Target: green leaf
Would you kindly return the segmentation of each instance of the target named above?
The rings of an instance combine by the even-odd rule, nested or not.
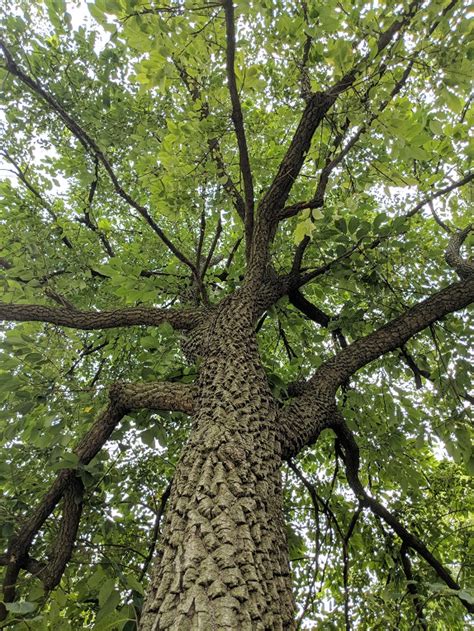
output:
[[[457,591],[457,594],[460,599],[461,598],[467,602],[472,605],[474,605],[474,595],[472,594],[468,591],[464,589]]]
[[[293,235],[293,239],[296,244],[300,243],[306,236],[311,237],[312,233],[315,229],[315,225],[312,219],[309,218],[299,222],[296,227]]]
[[[430,130],[435,134],[438,135],[442,135],[443,133],[443,127],[440,121],[439,121],[435,119],[431,119],[429,123]]]
[[[136,578],[136,577],[130,574],[131,575],[127,575],[126,579],[126,583],[128,587],[132,589],[142,595],[144,594],[144,589],[142,585]]]
[[[104,604],[106,603],[113,592],[115,587],[115,579],[108,579],[103,582],[100,588],[98,595],[100,608],[103,608]]]
[[[25,615],[31,613],[37,609],[37,603],[25,601],[16,601],[14,602],[10,602],[4,603],[6,609],[11,613],[17,615]]]

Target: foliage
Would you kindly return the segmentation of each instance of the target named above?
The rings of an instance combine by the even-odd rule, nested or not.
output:
[[[246,126],[256,199],[269,187],[304,108],[304,90],[319,91],[341,78],[357,60],[368,57],[367,69],[350,90],[340,96],[318,130],[287,205],[314,198],[321,170],[362,127],[364,132],[331,174],[323,208],[303,209],[281,223],[272,247],[273,266],[279,274],[290,271],[296,247],[307,240],[304,263],[309,271],[337,260],[303,289],[306,297],[332,317],[327,327],[317,326],[285,297],[272,307],[259,325],[259,349],[274,393],[285,406],[291,384],[307,378],[338,347],[338,330],[350,341],[362,336],[454,279],[442,256],[449,240],[443,226],[465,228],[474,190],[470,181],[433,198],[433,194],[467,177],[473,155],[467,132],[473,121],[469,92],[473,24],[467,20],[467,3],[438,0],[422,3],[405,34],[390,47],[381,69],[377,39],[409,3],[334,2],[236,1],[237,26],[236,79]],[[225,26],[220,2],[117,0],[20,2],[2,2],[1,34],[18,63],[85,129],[108,159],[123,189],[147,211],[184,256],[202,266],[209,255],[205,286],[210,302],[217,302],[241,284],[245,269],[243,230],[232,201],[231,181],[242,191],[237,144],[232,124],[225,61]],[[102,163],[82,145],[49,106],[3,67],[0,71],[2,85],[1,282],[4,303],[51,304],[52,294],[72,303],[77,309],[96,310],[131,306],[193,306],[198,298],[190,270],[161,242],[156,233],[117,192]],[[468,412],[469,385],[468,324],[464,315],[451,315],[422,332],[401,349],[362,369],[339,396],[348,423],[360,440],[363,483],[436,552],[463,586],[472,581],[472,498],[467,491],[474,468]],[[167,324],[85,332],[34,322],[5,324],[0,341],[1,531],[2,547],[60,469],[79,467],[72,451],[106,401],[107,385],[118,380],[193,382],[198,368],[188,362],[180,347],[180,334]],[[181,412],[129,413],[99,456],[78,471],[86,486],[86,504],[76,549],[59,588],[46,597],[38,580],[22,575],[19,601],[9,604],[10,626],[39,629],[132,629],[143,597],[143,571],[159,506],[191,424]],[[295,588],[303,628],[340,629],[346,624],[345,602],[355,629],[410,628],[417,622],[413,600],[421,600],[429,628],[464,629],[462,605],[423,561],[412,556],[412,581],[416,596],[408,588],[399,539],[377,518],[362,511],[347,542],[342,543],[358,504],[345,482],[339,453],[329,433],[303,452],[296,466],[320,497],[316,504],[293,469],[285,469],[286,511]],[[42,557],[57,534],[57,522],[49,520],[34,547],[34,557]],[[391,98],[409,63],[410,76]]]

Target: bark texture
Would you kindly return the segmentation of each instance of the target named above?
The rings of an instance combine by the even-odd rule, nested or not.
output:
[[[228,301],[210,322],[208,333],[200,350],[203,356],[194,429],[177,468],[173,483],[167,520],[140,628],[144,631],[171,629],[183,631],[187,629],[217,630],[228,629],[292,629],[293,607],[282,506],[282,493],[280,481],[281,450],[276,431],[276,409],[262,368],[258,359],[256,343],[252,331],[252,320]]]
[[[44,292],[57,306],[0,303],[0,320],[43,322],[87,331],[134,326],[158,326],[165,322],[182,333],[182,349],[191,362],[199,358],[199,379],[193,386],[177,383],[112,384],[109,403],[73,450],[80,466],[88,464],[99,452],[128,411],[139,409],[165,409],[194,415],[194,426],[173,478],[166,520],[140,623],[140,630],[287,630],[295,627],[280,475],[281,463],[315,442],[323,429],[332,428],[339,439],[349,483],[363,506],[387,522],[403,541],[405,575],[412,579],[407,550],[416,551],[451,589],[459,588],[441,562],[360,484],[358,444],[337,409],[336,393],[358,370],[389,352],[400,349],[410,361],[403,345],[412,337],[441,318],[470,304],[474,299],[474,265],[459,252],[471,227],[454,232],[444,258],[462,280],[440,290],[364,337],[349,343],[340,328],[333,331],[340,350],[294,391],[290,405],[279,406],[271,394],[257,349],[255,324],[267,310],[288,294],[292,305],[316,323],[327,328],[333,319],[303,297],[299,289],[360,248],[360,241],[333,260],[315,268],[305,251],[311,239],[307,236],[296,248],[291,268],[279,276],[271,253],[279,223],[303,210],[324,207],[328,179],[365,132],[405,85],[416,60],[411,58],[387,99],[371,102],[370,93],[385,74],[396,42],[425,3],[412,0],[380,34],[375,51],[361,57],[354,47],[354,62],[344,76],[321,92],[311,93],[310,84],[302,85],[305,106],[281,162],[259,198],[255,196],[249,146],[235,73],[236,33],[233,1],[224,0],[226,71],[243,188],[229,176],[218,134],[206,142],[218,175],[244,227],[218,279],[225,281],[239,242],[244,241],[247,265],[238,289],[214,305],[206,283],[206,272],[212,267],[222,228],[220,218],[207,257],[204,252],[206,221],[204,210],[195,258],[179,249],[145,208],[124,187],[102,146],[47,87],[24,71],[4,42],[0,42],[5,70],[64,125],[96,163],[101,168],[119,199],[138,215],[191,275],[192,308],[174,309],[141,306],[103,311],[81,311],[48,286]],[[76,469],[63,469],[10,541],[6,555],[0,556],[0,565],[6,565],[2,599],[6,603],[15,600],[15,583],[23,569],[39,577],[48,591],[58,585],[73,550],[81,516],[85,491]],[[290,200],[292,189],[301,172],[316,133],[342,94],[356,88],[364,90],[359,100],[371,115],[356,129],[348,118],[334,137],[313,198],[307,201]],[[29,557],[34,542],[61,501],[62,517],[46,564]],[[178,58],[172,60],[193,101],[198,103],[202,120],[212,113],[199,84]],[[403,217],[407,221],[426,204],[473,179],[470,174],[426,197]],[[13,159],[4,153],[22,184],[36,197],[53,220],[58,218]],[[428,39],[457,1],[452,0],[425,29]],[[154,548],[167,489],[155,524],[154,537],[141,577],[146,573]],[[110,257],[115,253],[103,234],[100,242]],[[98,229],[86,212],[83,223],[95,233]],[[13,264],[0,257],[0,269],[9,270]],[[303,69],[308,59],[310,37],[305,46]],[[7,609],[0,601],[0,620],[6,617]],[[74,247],[66,236],[61,239],[70,250]],[[377,248],[382,241],[378,236],[369,247]],[[89,194],[90,205],[98,181]],[[156,274],[144,269],[142,277]],[[452,230],[437,219],[443,229]]]
[[[0,303],[0,320],[19,321],[31,321],[48,322],[61,326],[85,330],[106,329],[117,327],[140,325],[156,326],[167,321],[176,329],[190,329],[198,320],[200,314],[195,311],[176,311],[146,307],[136,307],[119,309],[108,311],[83,311],[72,308],[60,308],[41,305],[20,304],[16,305]]]

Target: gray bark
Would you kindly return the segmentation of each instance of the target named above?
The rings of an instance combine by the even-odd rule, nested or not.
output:
[[[203,356],[194,428],[176,471],[161,543],[140,625],[141,631],[201,629],[206,631],[228,629],[292,629],[294,612],[282,507],[282,491],[280,479],[281,449],[276,430],[276,408],[263,370],[260,365],[251,316],[247,319],[243,310],[235,310],[229,300],[209,324],[208,336],[203,335],[200,352]]]

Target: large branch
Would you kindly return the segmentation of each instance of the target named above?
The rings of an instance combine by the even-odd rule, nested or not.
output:
[[[329,328],[331,322],[335,322],[339,318],[332,316],[330,316],[318,307],[312,303],[297,289],[289,292],[288,297],[290,303],[311,320],[315,322],[325,329]],[[338,327],[332,330],[333,337],[339,344],[343,348],[347,347],[347,341],[340,327]]]
[[[359,475],[360,460],[359,455],[359,448],[352,432],[347,426],[344,419],[340,418],[333,428],[344,450],[343,454],[346,470],[346,476],[350,486],[363,506],[369,507],[373,513],[385,521],[397,534],[406,546],[414,550],[434,569],[437,574],[451,589],[459,591],[461,589],[449,572],[436,557],[432,554],[421,540],[405,528],[394,514],[374,498],[367,493],[360,480]],[[461,601],[469,612],[474,612],[474,605],[460,597]]]
[[[282,448],[285,458],[293,457],[305,446],[313,444],[323,429],[333,427],[336,418],[335,395],[338,388],[343,384],[359,369],[383,355],[400,347],[415,335],[436,321],[453,312],[464,308],[474,301],[474,274],[467,279],[452,284],[411,308],[401,315],[367,336],[357,340],[323,363],[306,383],[302,384],[291,404],[281,410],[279,423]]]
[[[303,209],[315,209],[323,206],[326,189],[330,175],[367,131],[375,120],[380,116],[391,102],[399,93],[406,83],[415,63],[416,59],[421,51],[419,50],[413,53],[401,77],[395,84],[388,97],[379,103],[376,111],[367,113],[367,117],[340,151],[335,151],[328,158],[326,164],[322,170],[314,197],[307,201],[297,203],[282,209],[279,214],[280,220],[293,216]],[[428,40],[439,25],[443,17],[454,8],[459,0],[452,0],[441,12],[439,17],[433,21],[427,31],[425,40]],[[334,143],[334,150],[338,149],[343,139],[344,133],[350,130],[348,123],[344,128],[344,132],[336,137]],[[374,85],[370,83],[361,99],[361,103],[365,104],[370,102],[369,94]],[[379,80],[387,70],[387,66],[383,63],[377,76]],[[394,25],[386,32],[387,44],[396,31],[390,35]],[[457,186],[455,185],[430,197],[433,199]],[[429,200],[422,202],[420,206],[413,209],[413,215]]]
[[[150,409],[179,411],[192,414],[195,408],[196,389],[192,386],[168,382],[154,382],[141,384],[115,383],[110,389],[110,402],[73,451],[77,458],[77,467],[73,469],[65,469],[61,470],[49,490],[25,522],[19,531],[10,541],[4,565],[7,566],[3,583],[4,602],[12,602],[15,597],[15,585],[21,569],[39,568],[39,575],[48,590],[58,584],[65,567],[72,553],[75,537],[80,520],[83,489],[77,475],[77,468],[89,464],[101,449],[125,414],[136,409]],[[36,536],[63,497],[64,503],[58,543],[54,547],[49,562],[41,566],[36,563],[30,563],[29,551]],[[5,617],[7,610],[0,608],[0,620]]]
[[[467,236],[472,230],[472,226],[470,225],[463,230],[457,231],[451,238],[445,254],[445,260],[457,273],[462,279],[466,279],[473,275],[474,275],[474,261],[463,258],[460,254],[461,247]]]
[[[186,330],[191,328],[199,321],[200,315],[199,310],[177,310],[146,307],[134,307],[104,311],[83,311],[70,308],[61,308],[32,304],[14,304],[0,303],[0,320],[11,321],[36,321],[50,323],[65,327],[86,330],[105,329],[138,325],[157,326],[165,322],[169,323],[176,329]]]
[[[121,400],[123,406],[129,410],[143,409],[156,410],[164,410],[181,412],[192,415],[195,411],[196,404],[197,388],[188,384],[183,384],[176,382],[150,382],[146,383],[117,383],[112,389],[112,396]]]
[[[421,302],[367,336],[359,339],[322,364],[308,383],[309,387],[319,384],[323,384],[333,392],[353,374],[358,370],[369,363],[404,344],[415,335],[438,320],[451,313],[465,308],[474,301],[474,274],[465,280],[454,283]]]
[[[326,163],[321,172],[315,194],[313,198],[307,201],[300,202],[284,208],[279,212],[278,217],[279,221],[293,216],[304,209],[315,209],[323,207],[325,199],[326,189],[331,175],[336,168],[343,160],[367,131],[371,125],[386,108],[392,100],[400,91],[406,82],[414,64],[413,60],[411,60],[401,78],[395,85],[388,98],[380,103],[377,111],[369,115],[367,120],[362,124],[358,128],[351,138],[338,152],[328,156]],[[336,151],[339,147],[345,134],[350,129],[347,124],[344,131],[337,136],[333,143]],[[366,92],[365,100],[368,100],[369,88]],[[382,70],[385,71],[385,65]]]
[[[26,566],[29,558],[29,551],[34,539],[42,527],[44,523],[54,510],[66,491],[71,488],[76,478],[76,469],[62,469],[58,475],[47,493],[29,516],[19,531],[10,541],[7,553],[8,562],[3,582],[3,599],[6,603],[14,601],[15,595],[15,586],[21,569]],[[122,405],[111,398],[111,402],[85,436],[74,451],[78,459],[78,465],[87,465],[102,447],[126,412]],[[47,583],[49,583],[48,577],[58,576],[53,567],[50,572],[45,563],[43,574]],[[6,617],[6,609],[0,607],[0,621]],[[61,557],[61,566],[65,558]]]
[[[6,70],[16,77],[34,94],[46,103],[62,120],[66,126],[82,145],[86,151],[90,151],[96,159],[101,163],[108,175],[116,192],[123,200],[140,214],[152,229],[178,259],[196,273],[195,266],[172,242],[154,220],[145,207],[140,204],[126,192],[116,175],[108,158],[96,142],[81,126],[77,121],[73,119],[60,103],[40,85],[40,83],[22,71],[14,59],[10,51],[4,42],[0,40],[0,45],[6,61]]]
[[[243,181],[245,198],[245,219],[246,237],[249,243],[252,237],[254,214],[254,197],[253,180],[245,131],[242,110],[235,75],[235,32],[233,0],[224,0],[226,32],[226,64],[228,85],[232,106],[232,117],[239,150],[239,157],[240,169]]]
[[[281,162],[277,173],[258,206],[257,216],[248,275],[249,285],[260,281],[265,271],[268,254],[269,244],[276,229],[280,212],[284,206],[294,183],[300,172],[310,148],[314,134],[329,110],[340,95],[349,89],[366,66],[369,57],[366,56],[360,60],[338,81],[323,92],[317,92],[310,97],[291,142]],[[400,31],[411,19],[416,12],[420,3],[419,0],[413,0],[401,20],[393,22],[389,28],[380,35],[378,43],[378,56],[389,45]]]

